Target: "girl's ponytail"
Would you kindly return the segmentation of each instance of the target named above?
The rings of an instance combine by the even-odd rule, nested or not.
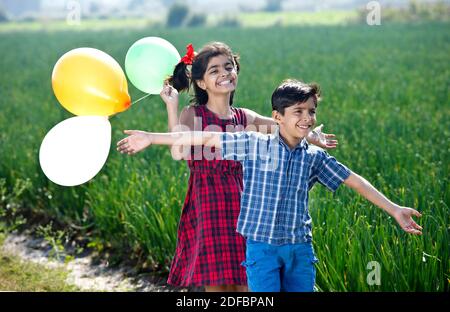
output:
[[[187,91],[189,89],[190,79],[190,75],[188,72],[188,67],[186,66],[191,66],[193,62],[195,55],[194,49],[191,43],[186,46],[186,55],[182,57],[179,63],[175,67],[173,75],[166,81],[170,84],[179,92],[183,91]]]
[[[189,88],[190,81],[188,73],[188,69],[186,64],[182,62],[181,62],[176,65],[172,76],[170,76],[167,80],[167,82],[171,85],[179,92],[183,91],[187,91]]]

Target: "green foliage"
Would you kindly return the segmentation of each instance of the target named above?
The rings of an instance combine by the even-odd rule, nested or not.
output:
[[[65,249],[64,245],[68,240],[68,232],[61,230],[54,230],[52,221],[48,225],[39,225],[36,232],[38,236],[42,237],[46,242],[50,245],[51,249],[49,254],[50,258],[53,258],[57,260],[65,260],[67,261],[73,259],[65,253]]]
[[[449,85],[450,81],[448,23],[424,23],[373,27],[365,25],[251,29],[203,28],[167,30],[153,29],[152,35],[166,38],[182,52],[189,41],[197,47],[212,40],[225,41],[241,56],[241,71],[234,105],[252,109],[264,115],[270,116],[270,94],[277,84],[289,77],[321,83],[323,99],[318,108],[318,123],[325,123],[325,131],[335,133],[339,140],[339,148],[329,153],[370,181],[388,197],[402,205],[418,208],[424,215],[419,222],[425,229],[422,237],[414,237],[403,233],[392,219],[349,190],[341,188],[334,196],[318,185],[312,190],[310,212],[313,219],[314,246],[320,262],[317,266],[317,287],[323,291],[448,291],[450,263],[448,227],[450,223],[449,153],[450,133]],[[57,123],[72,116],[59,105],[52,92],[50,80],[54,64],[61,55],[71,49],[82,46],[98,48],[110,54],[123,65],[124,55],[133,42],[148,35],[148,31],[115,30],[98,32],[21,32],[0,34],[0,48],[3,52],[0,63],[3,73],[0,78],[0,175],[4,180],[1,206],[4,212],[8,202],[15,202],[27,212],[44,212],[59,221],[90,228],[91,248],[102,250],[112,247],[127,258],[134,258],[147,263],[149,267],[167,269],[174,252],[178,223],[187,188],[188,172],[185,162],[173,161],[167,147],[152,147],[132,158],[115,152],[114,143],[124,137],[123,129],[141,129],[161,132],[167,129],[165,105],[158,96],[150,97],[111,119],[113,145],[106,165],[93,180],[80,187],[63,188],[48,181],[38,166],[38,151],[45,134]],[[381,264],[381,285],[370,286],[366,283],[367,265],[372,260]],[[133,100],[143,95],[131,85],[129,89]],[[29,187],[13,187],[18,183],[23,186],[28,179]]]
[[[27,190],[30,190],[32,185],[29,179],[24,180],[20,178],[16,180],[13,186],[9,191],[6,184],[6,180],[2,178],[0,181],[0,232],[5,232],[5,233],[13,231],[19,228],[26,223],[26,218],[22,215],[24,206],[24,201],[23,199]]]

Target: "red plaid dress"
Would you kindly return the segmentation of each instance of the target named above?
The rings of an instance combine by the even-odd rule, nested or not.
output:
[[[189,160],[190,176],[188,184],[188,189],[179,224],[177,244],[174,258],[172,262],[168,280],[169,284],[180,286],[229,285],[247,285],[245,268],[240,265],[245,258],[245,240],[236,230],[237,220],[240,209],[240,198],[243,186],[242,177],[242,166],[239,162],[224,160],[207,160],[200,154],[201,160]],[[226,126],[239,126],[241,132],[246,127],[246,116],[242,109],[231,107],[233,114],[232,119],[220,119],[204,105],[195,106],[195,113],[197,118],[201,118],[203,131],[207,126],[216,125],[215,129],[206,129],[210,131],[226,131]],[[193,147],[193,157],[195,152]]]

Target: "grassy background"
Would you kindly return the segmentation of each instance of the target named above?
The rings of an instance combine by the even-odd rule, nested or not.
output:
[[[53,269],[48,268],[43,265],[22,261],[18,258],[5,253],[0,250],[0,290],[16,291],[21,292],[40,292],[44,291],[53,292],[69,292],[80,291],[80,289],[72,285],[69,285],[66,281],[68,273],[63,268]],[[0,246],[2,246],[4,239],[4,235],[0,233]]]
[[[273,25],[284,26],[307,25],[338,25],[347,24],[353,22],[357,19],[357,11],[343,11],[336,10],[332,11],[310,12],[266,12],[242,13],[238,15],[238,20],[241,21],[243,27],[264,27]]]
[[[341,187],[334,196],[319,186],[312,190],[311,207],[316,254],[321,261],[318,265],[317,286],[322,291],[441,291],[449,289],[449,173],[450,111],[449,107],[450,55],[449,24],[428,23],[417,25],[409,24],[372,27],[364,25],[297,27],[256,29],[140,29],[100,30],[95,32],[35,31],[4,32],[0,34],[0,161],[0,177],[5,181],[0,208],[10,214],[13,207],[22,206],[30,215],[44,213],[66,223],[88,228],[98,245],[110,246],[130,257],[136,257],[151,266],[167,269],[174,252],[177,225],[187,185],[188,171],[184,163],[172,161],[167,148],[154,147],[132,158],[119,155],[112,146],[108,161],[100,173],[91,181],[79,187],[63,188],[48,181],[39,168],[38,151],[45,134],[56,124],[72,116],[59,105],[52,92],[50,79],[53,66],[60,56],[71,49],[86,46],[100,49],[111,55],[123,65],[126,52],[133,42],[145,36],[159,36],[171,41],[182,54],[187,43],[192,42],[196,48],[211,40],[224,41],[240,54],[242,69],[235,99],[236,105],[250,108],[266,115],[270,114],[270,94],[281,80],[290,77],[321,83],[323,98],[318,110],[318,122],[326,125],[326,130],[338,134],[340,147],[331,153],[353,170],[365,177],[390,198],[403,205],[418,208],[424,215],[420,223],[424,228],[424,236],[414,237],[403,233],[391,218],[349,190]],[[123,138],[122,129],[137,129],[163,131],[167,130],[165,106],[157,96],[152,96],[111,119],[113,143]],[[369,261],[378,261],[381,266],[381,285],[369,286],[366,281]],[[135,100],[144,95],[130,85],[131,98]],[[22,187],[23,191],[17,196],[10,195]]]

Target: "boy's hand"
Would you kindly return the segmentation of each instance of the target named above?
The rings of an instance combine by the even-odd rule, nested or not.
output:
[[[422,216],[419,212],[414,209],[406,207],[398,207],[398,209],[394,211],[393,216],[404,231],[411,234],[420,235],[422,234],[422,227],[415,222],[412,218],[413,215],[417,217],[421,217]]]
[[[337,147],[338,143],[338,141],[334,139],[336,135],[332,134],[327,134],[322,132],[323,124],[322,124],[314,129],[313,128],[312,135],[312,140],[314,140],[310,142],[319,147],[327,149],[333,149]]]
[[[147,147],[152,144],[151,134],[143,131],[133,130],[125,130],[124,133],[129,135],[129,136],[121,140],[117,144],[117,151],[123,154],[125,153],[129,155],[135,154],[141,151]]]
[[[163,100],[166,104],[168,109],[169,108],[178,108],[179,99],[179,95],[177,90],[172,86],[166,82],[165,82],[162,90],[160,93],[160,95]]]

